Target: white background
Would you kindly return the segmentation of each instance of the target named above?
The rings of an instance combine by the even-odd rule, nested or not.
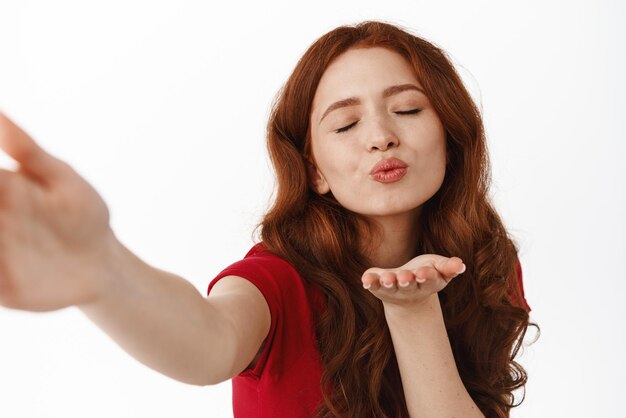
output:
[[[519,246],[531,316],[542,327],[542,336],[519,358],[529,373],[526,401],[511,414],[516,417],[623,417],[625,325],[626,187],[626,126],[623,114],[626,107],[625,8],[619,1],[503,2],[470,1],[342,2],[219,2],[217,7],[201,1],[106,1],[0,1],[0,107],[51,152],[69,162],[102,194],[111,209],[113,226],[119,238],[146,262],[185,277],[204,293],[210,280],[224,267],[244,256],[252,243],[252,230],[267,207],[274,183],[264,144],[264,129],[272,99],[310,43],[337,25],[378,18],[402,25],[442,46],[453,58],[483,110],[493,167],[493,198]],[[213,387],[193,387],[162,376],[130,357],[74,307],[42,315],[0,308],[0,417],[231,417],[230,381]],[[6,157],[1,165],[13,167]]]

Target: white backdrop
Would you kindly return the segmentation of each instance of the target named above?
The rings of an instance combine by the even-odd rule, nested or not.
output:
[[[71,163],[102,194],[111,209],[113,226],[120,240],[148,263],[186,278],[203,293],[213,276],[246,253],[252,242],[251,231],[267,206],[274,182],[264,146],[264,131],[270,103],[303,52],[319,36],[338,25],[369,19],[382,19],[408,27],[443,47],[454,59],[484,111],[493,167],[493,195],[497,206],[520,247],[527,297],[543,333],[537,343],[527,348],[520,360],[529,373],[526,401],[511,414],[515,417],[625,417],[621,404],[626,370],[624,351],[626,224],[625,107],[626,103],[625,3],[616,1],[504,2],[470,1],[381,1],[307,2],[305,6],[285,1],[217,3],[194,1],[0,1],[0,109],[16,120],[49,151]],[[0,417],[231,417],[230,382],[203,388],[182,384],[150,370],[129,356],[74,307],[42,315],[0,308]],[[15,167],[4,157],[2,167]]]

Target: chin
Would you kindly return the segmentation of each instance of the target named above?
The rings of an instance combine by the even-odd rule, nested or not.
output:
[[[403,206],[392,207],[388,206],[381,208],[359,211],[354,211],[368,217],[410,217],[420,212],[422,206],[421,204],[416,206],[415,205]]]
[[[366,205],[357,205],[349,204],[355,202],[348,202],[337,200],[340,205],[351,211],[367,217],[387,217],[407,215],[413,214],[421,211],[422,205],[428,200],[421,197],[418,199],[412,198],[414,199],[394,199],[382,196],[380,199],[370,199]],[[363,203],[362,201],[358,203]]]

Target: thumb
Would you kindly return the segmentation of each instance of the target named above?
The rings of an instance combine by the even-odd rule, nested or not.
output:
[[[3,113],[0,111],[0,149],[4,150],[6,153],[20,165],[20,170],[43,183],[48,183],[65,171],[63,162],[49,154],[42,148],[25,132]]]

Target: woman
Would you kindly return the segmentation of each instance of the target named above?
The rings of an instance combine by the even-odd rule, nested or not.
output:
[[[507,417],[514,402],[511,392],[526,385],[526,372],[514,360],[529,323],[516,248],[488,199],[489,166],[480,114],[448,59],[439,48],[390,24],[368,21],[352,27],[340,27],[319,38],[303,56],[278,97],[268,124],[268,147],[279,179],[276,201],[260,225],[262,238],[243,259],[223,270],[210,284],[206,300],[186,280],[143,263],[118,241],[109,226],[108,211],[100,196],[66,164],[46,153],[6,117],[0,117],[0,145],[21,165],[18,173],[1,171],[0,303],[13,308],[40,311],[76,305],[133,356],[155,370],[184,382],[206,386],[233,378],[233,404],[236,417],[344,416],[349,417],[472,416]]]

